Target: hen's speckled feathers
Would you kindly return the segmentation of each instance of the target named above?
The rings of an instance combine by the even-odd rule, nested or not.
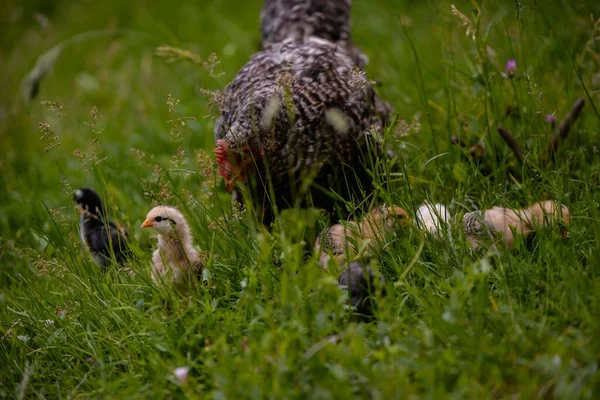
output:
[[[289,39],[301,43],[312,36],[325,39],[345,49],[357,65],[361,66],[366,63],[366,57],[356,48],[352,45],[350,31],[350,20],[351,0],[266,0],[261,13],[261,29],[263,41],[263,47]]]
[[[381,130],[390,110],[377,96],[344,49],[326,40],[311,37],[301,44],[290,40],[268,46],[265,50],[254,55],[225,90],[220,117],[215,124],[215,137],[235,152],[251,150],[253,158],[252,166],[262,178],[268,170],[282,207],[293,206],[305,177],[310,176],[321,187],[329,188],[344,181],[344,173],[368,188],[366,173],[360,165],[367,152],[367,132],[372,128]],[[330,199],[326,197],[316,203],[331,203]],[[342,170],[351,165],[354,169]]]

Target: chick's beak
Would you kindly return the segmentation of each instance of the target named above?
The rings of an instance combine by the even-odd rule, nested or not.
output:
[[[152,220],[148,219],[147,219],[142,223],[141,227],[144,228],[152,227],[154,226]]]

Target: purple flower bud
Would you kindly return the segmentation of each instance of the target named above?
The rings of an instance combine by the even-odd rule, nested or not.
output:
[[[517,65],[516,60],[512,59],[511,59],[507,61],[505,66],[506,70],[506,73],[509,78],[513,78],[517,73]]]
[[[545,118],[548,123],[553,127],[554,127],[557,121],[555,116],[552,114],[547,114]]]
[[[179,367],[174,370],[174,374],[178,381],[183,384],[187,383],[188,378],[188,374],[190,369],[189,367]]]

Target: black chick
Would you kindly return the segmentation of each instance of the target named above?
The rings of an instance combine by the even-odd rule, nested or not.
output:
[[[105,213],[100,197],[93,189],[84,187],[75,191],[73,197],[76,209],[81,213],[81,237],[84,244],[91,254],[94,261],[100,266],[106,267],[109,263],[113,255],[120,265],[125,261],[128,250],[127,239],[127,234],[119,225],[109,220],[105,217]]]
[[[375,293],[375,277],[370,267],[363,268],[360,263],[355,261],[349,264],[340,275],[338,281],[340,285],[347,288],[350,297],[351,303],[354,308],[355,316],[358,320],[367,320],[372,317],[376,306],[375,298],[371,296]],[[381,297],[386,296],[385,282],[384,278],[380,276],[380,280],[383,285],[381,291]],[[365,270],[367,273],[367,278],[365,275]]]

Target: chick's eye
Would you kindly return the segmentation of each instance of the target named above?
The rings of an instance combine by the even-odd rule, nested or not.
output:
[[[160,216],[157,216],[155,219],[156,222],[160,222],[164,219]]]

